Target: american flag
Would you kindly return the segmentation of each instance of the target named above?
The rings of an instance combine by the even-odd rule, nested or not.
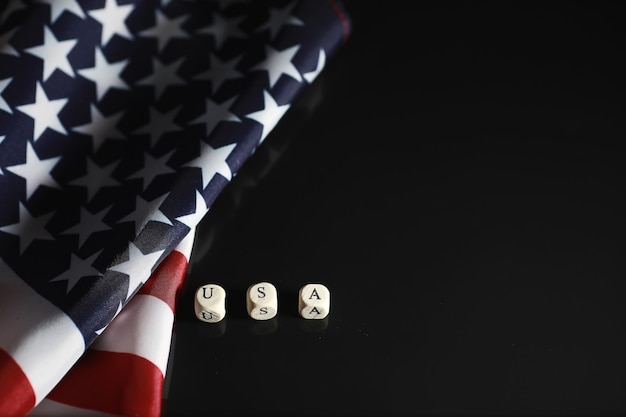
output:
[[[315,0],[284,1],[118,0],[16,0],[2,3],[0,11],[0,416],[71,414],[159,416],[177,295],[184,278],[197,226],[215,200],[291,106],[294,100],[317,76],[350,33],[350,20],[340,2]]]

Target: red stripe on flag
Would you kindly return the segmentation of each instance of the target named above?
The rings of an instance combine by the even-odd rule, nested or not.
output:
[[[181,287],[185,276],[188,264],[188,260],[184,255],[177,251],[173,251],[164,259],[151,276],[141,288],[138,293],[155,296],[165,302],[174,312],[177,293]]]
[[[141,357],[132,354],[92,350],[88,350],[82,358],[48,396],[49,399],[77,407],[109,413],[130,416],[158,416],[161,410],[161,390],[155,390],[155,387],[162,387],[164,377],[158,367]]]
[[[0,348],[0,391],[3,395],[0,398],[0,414],[3,416],[25,416],[35,406],[35,395],[33,390],[27,377],[19,366],[8,353]]]

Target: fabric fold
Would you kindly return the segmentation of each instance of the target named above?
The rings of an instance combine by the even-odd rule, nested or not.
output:
[[[66,393],[90,386],[82,363],[103,364],[102,355],[116,357],[120,369],[127,369],[128,354],[143,358],[132,367],[150,369],[154,386],[161,384],[165,367],[162,361],[171,333],[171,304],[148,292],[161,287],[161,272],[181,254],[185,259],[175,272],[166,275],[168,302],[179,287],[188,257],[178,249],[192,234],[217,197],[289,109],[296,97],[313,81],[346,39],[350,23],[340,3],[332,1],[221,2],[177,0],[104,0],[96,2],[77,0],[43,0],[6,2],[0,18],[0,409],[4,415],[24,416],[43,401],[118,415],[159,415],[155,397],[141,391],[131,398],[153,398],[137,409],[120,399],[110,410],[95,402],[70,404]],[[124,338],[138,328],[157,335],[150,343]],[[160,330],[143,311],[162,315]],[[125,379],[112,373],[107,380],[110,387]]]

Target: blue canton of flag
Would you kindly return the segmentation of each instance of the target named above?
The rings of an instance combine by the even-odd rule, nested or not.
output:
[[[38,405],[140,289],[156,269],[201,220],[219,194],[283,116],[299,93],[314,79],[348,35],[349,23],[339,2],[305,1],[71,0],[26,0],[7,2],[0,14],[0,408],[22,416]],[[27,389],[21,400],[12,396],[16,386]]]

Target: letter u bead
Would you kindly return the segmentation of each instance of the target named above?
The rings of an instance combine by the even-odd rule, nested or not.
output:
[[[216,284],[207,284],[197,288],[194,301],[194,308],[196,317],[203,322],[216,323],[220,321],[225,317],[226,313],[225,303],[226,299],[226,291],[220,286]]]

